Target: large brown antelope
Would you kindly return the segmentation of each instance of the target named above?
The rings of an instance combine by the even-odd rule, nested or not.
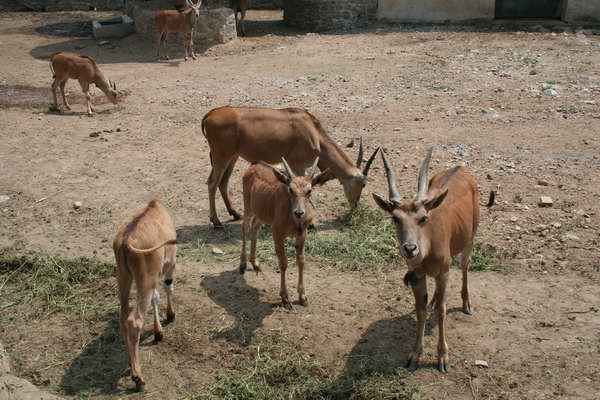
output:
[[[234,12],[237,35],[244,36],[246,35],[244,25],[245,15],[248,8],[248,0],[230,0],[230,7]],[[240,13],[240,17],[238,21],[238,11]]]
[[[446,340],[446,289],[448,282],[449,269],[452,257],[460,254],[460,262],[462,270],[462,293],[463,313],[472,314],[467,277],[473,244],[480,216],[478,187],[475,180],[465,167],[459,166],[444,171],[434,176],[428,184],[428,171],[432,150],[430,148],[421,165],[418,177],[418,191],[415,199],[402,201],[396,186],[396,179],[382,149],[381,154],[384,164],[388,182],[389,196],[387,200],[376,194],[372,194],[378,206],[390,214],[395,225],[400,254],[407,261],[408,271],[404,278],[404,283],[412,288],[416,303],[417,327],[416,345],[407,362],[407,367],[416,368],[423,353],[423,338],[427,312],[427,293],[426,276],[434,277],[435,281],[435,292],[429,308],[435,308],[438,320],[439,333],[437,350],[438,368],[441,372],[448,372],[448,346]],[[488,207],[493,204],[495,194],[491,192]]]
[[[251,165],[243,176],[244,218],[242,229],[242,247],[240,259],[240,273],[244,273],[247,267],[246,248],[246,238],[248,234],[251,239],[250,263],[255,271],[259,271],[259,267],[256,261],[256,248],[258,232],[263,223],[270,226],[278,260],[281,278],[280,291],[283,306],[292,309],[292,304],[289,299],[286,283],[287,257],[285,253],[285,238],[292,236],[296,238],[296,262],[298,270],[298,286],[299,304],[307,306],[307,299],[305,293],[303,276],[304,268],[304,245],[308,226],[312,223],[315,212],[311,203],[311,193],[314,186],[322,184],[326,178],[327,170],[316,176],[318,157],[315,161],[308,176],[296,176],[284,158],[281,160],[286,171],[282,172],[269,164],[262,162]]]
[[[89,92],[89,88],[92,83],[102,91],[113,104],[117,104],[117,93],[116,84],[108,80],[100,70],[94,59],[88,56],[65,52],[59,52],[53,54],[50,59],[50,66],[54,80],[51,86],[55,108],[59,110],[56,91],[59,85],[65,109],[72,110],[66,98],[64,90],[66,84],[69,79],[74,79],[78,80],[82,90],[86,97],[87,105],[88,115],[93,115],[94,109],[91,104],[91,96]]]
[[[302,176],[317,156],[320,170],[330,169],[326,180],[338,179],[343,187],[345,195],[351,207],[355,207],[367,182],[367,175],[378,148],[374,151],[362,170],[363,152],[362,139],[360,143],[357,163],[353,164],[346,154],[325,131],[317,119],[305,110],[294,108],[279,109],[257,108],[242,108],[225,106],[209,111],[202,120],[202,131],[209,144],[212,168],[207,182],[209,194],[210,220],[216,227],[223,227],[216,213],[215,196],[218,187],[229,214],[236,220],[242,218],[232,205],[228,193],[228,183],[235,164],[240,156],[251,164],[261,160],[274,165],[285,157],[294,173]]]
[[[117,264],[116,274],[118,283],[120,304],[120,329],[127,351],[132,379],[138,390],[143,390],[145,383],[140,366],[139,347],[140,337],[144,324],[144,316],[150,306],[153,308],[155,341],[162,341],[162,328],[159,318],[159,300],[158,285],[161,278],[167,295],[167,322],[171,322],[176,318],[172,303],[173,283],[173,276],[176,260],[176,234],[173,222],[166,209],[156,200],[152,200],[142,211],[138,212],[130,222],[120,226],[113,243],[113,248]],[[131,313],[129,307],[129,297],[133,281],[136,286],[136,301]]]
[[[197,58],[194,52],[193,41],[194,28],[199,16],[199,9],[203,0],[198,0],[195,5],[189,0],[185,0],[187,8],[180,11],[176,10],[161,10],[156,12],[155,17],[155,23],[157,34],[157,59],[161,59],[160,54],[161,46],[165,44],[169,33],[182,33],[184,37],[184,48],[185,56],[184,60],[188,61],[188,51],[194,61]],[[170,59],[167,53],[166,59]]]

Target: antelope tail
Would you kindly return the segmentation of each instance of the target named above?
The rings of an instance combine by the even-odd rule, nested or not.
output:
[[[171,239],[164,242],[151,248],[145,249],[139,249],[133,246],[128,239],[126,244],[128,249],[134,252],[135,253],[143,255],[149,254],[167,245],[173,245],[177,244],[177,243],[176,239]]]

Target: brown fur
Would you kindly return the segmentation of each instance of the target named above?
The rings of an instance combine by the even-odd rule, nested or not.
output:
[[[435,309],[437,315],[439,332],[438,343],[438,368],[445,373],[448,368],[448,346],[446,340],[446,290],[451,259],[460,254],[463,279],[462,288],[463,311],[468,314],[472,314],[467,278],[471,253],[480,218],[479,194],[475,178],[463,167],[456,167],[435,175],[424,190],[423,196],[415,200],[400,202],[396,199],[385,200],[381,196],[374,194],[374,198],[379,206],[391,215],[394,220],[400,252],[407,262],[409,271],[404,278],[405,283],[411,287],[415,296],[417,320],[417,335],[415,348],[408,360],[408,366],[417,367],[423,352],[423,339],[425,323],[427,315],[427,294],[426,275],[435,278],[436,288],[430,307]],[[384,164],[389,167],[384,157]],[[391,189],[390,197],[394,196]]]
[[[64,89],[68,79],[75,79],[79,81],[81,88],[87,99],[87,107],[89,116],[93,114],[93,108],[91,105],[91,96],[89,92],[89,87],[91,83],[95,84],[106,96],[109,100],[115,104],[117,103],[117,95],[116,86],[111,87],[110,83],[101,72],[94,59],[88,56],[65,52],[59,52],[52,55],[50,59],[50,66],[53,73],[53,82],[51,86],[55,108],[59,110],[56,90],[60,86],[63,102],[66,109],[71,110],[70,106],[65,96]]]
[[[187,8],[181,11],[173,10],[161,10],[156,12],[155,17],[155,23],[157,34],[157,59],[161,60],[160,53],[161,45],[165,45],[168,33],[182,33],[184,37],[184,44],[185,60],[187,61],[189,52],[193,60],[197,60],[194,52],[193,41],[194,28],[199,15],[199,9],[201,5],[201,0],[194,4],[186,0]],[[167,54],[166,59],[170,59]]]
[[[279,263],[281,280],[280,293],[282,304],[286,307],[291,308],[291,303],[289,299],[286,284],[287,259],[284,247],[285,239],[291,236],[296,238],[296,261],[298,269],[298,285],[299,303],[306,306],[307,300],[305,294],[303,281],[304,261],[304,244],[309,224],[313,221],[315,212],[310,202],[310,197],[313,186],[321,184],[325,172],[316,177],[310,176],[295,176],[290,179],[288,174],[279,173],[266,163],[252,164],[243,176],[244,218],[242,229],[242,247],[240,261],[240,273],[246,271],[246,234],[251,236],[251,249],[249,262],[256,271],[260,270],[256,261],[256,244],[258,233],[262,224],[266,224],[271,227],[273,239]]]
[[[162,329],[158,313],[158,283],[163,276],[167,295],[167,321],[174,321],[175,315],[172,304],[172,283],[175,266],[176,250],[176,232],[170,216],[167,211],[158,200],[152,200],[144,209],[137,213],[131,221],[120,226],[113,243],[113,248],[117,264],[116,272],[118,281],[120,304],[120,328],[126,348],[131,369],[131,376],[138,390],[142,390],[145,384],[140,365],[139,348],[140,335],[143,329],[144,321],[144,316],[152,303],[154,314],[154,333],[156,342],[162,340]],[[137,298],[133,310],[129,310],[129,297],[133,281],[135,282]]]
[[[251,163],[262,161],[272,164],[279,163],[284,156],[294,172],[302,175],[315,158],[319,157],[318,167],[322,170],[329,168],[328,180],[336,178],[342,183],[347,198],[352,207],[356,206],[366,182],[366,176],[358,167],[361,163],[353,164],[345,153],[326,133],[317,119],[305,110],[294,108],[279,109],[257,108],[242,108],[225,106],[211,110],[202,120],[202,131],[209,144],[212,168],[208,181],[210,213],[210,220],[217,227],[222,226],[216,212],[215,198],[218,187],[229,214],[236,219],[240,218],[239,213],[232,207],[228,191],[228,182],[236,162],[241,157]],[[377,150],[376,150],[367,164],[369,165]]]

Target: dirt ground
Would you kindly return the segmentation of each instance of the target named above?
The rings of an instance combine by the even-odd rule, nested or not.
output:
[[[90,20],[92,13],[0,14],[0,194],[10,198],[0,204],[0,246],[72,256],[86,255],[112,260],[111,242],[117,225],[154,194],[159,194],[171,211],[182,240],[218,244],[223,239],[209,227],[206,182],[209,170],[208,147],[200,132],[200,120],[209,109],[226,104],[252,106],[308,108],[342,146],[361,135],[370,150],[384,145],[398,171],[401,193],[411,195],[415,187],[416,167],[427,146],[438,143],[433,169],[463,161],[475,173],[483,193],[499,188],[498,206],[483,213],[477,241],[502,254],[500,270],[471,273],[470,285],[475,314],[467,317],[460,312],[460,273],[452,270],[448,336],[452,368],[446,376],[434,370],[437,329],[427,329],[425,365],[407,378],[432,399],[598,399],[600,391],[600,289],[598,198],[600,194],[600,36],[572,32],[533,32],[471,27],[404,27],[376,26],[361,32],[338,34],[305,34],[283,27],[278,11],[252,11],[248,18],[248,37],[208,49],[196,62],[182,62],[180,47],[172,47],[173,61],[155,63],[153,46],[134,35],[102,46],[91,38],[73,36],[58,23]],[[413,295],[403,286],[404,264],[351,272],[313,263],[306,275],[310,305],[291,314],[277,307],[279,276],[272,259],[264,274],[237,274],[237,254],[232,252],[219,262],[200,262],[182,253],[176,278],[177,322],[167,329],[163,343],[142,347],[142,367],[149,383],[146,397],[177,399],[203,391],[219,373],[233,368],[263,336],[282,335],[341,377],[374,358],[389,372],[401,367],[414,339]],[[17,373],[52,391],[75,398],[92,393],[96,399],[129,395],[130,380],[119,375],[127,364],[116,326],[117,295],[105,298],[114,310],[97,318],[84,320],[58,315],[1,330],[3,344],[14,357]],[[49,111],[51,75],[47,57],[58,50],[78,51],[95,57],[104,72],[127,94],[119,105],[107,104],[95,88],[96,116],[88,118],[77,83],[68,82],[74,110],[61,115]],[[315,196],[321,224],[346,211],[341,186],[331,181]],[[378,161],[361,200],[375,208],[371,192],[386,193],[384,173]],[[239,161],[230,183],[234,201],[241,210],[241,176],[247,164]],[[540,208],[537,204],[541,195],[552,197],[554,207]],[[230,243],[237,244],[239,228],[232,223]],[[486,360],[490,368],[475,367],[475,360]],[[219,216],[227,215],[219,198]],[[74,210],[73,201],[82,201],[82,207]],[[345,148],[354,157],[356,148]]]

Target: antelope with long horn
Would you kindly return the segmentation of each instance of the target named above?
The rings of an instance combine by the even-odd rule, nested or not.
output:
[[[284,172],[268,164],[261,161],[250,166],[243,177],[244,217],[242,229],[242,247],[240,259],[240,273],[244,273],[247,267],[248,261],[246,255],[246,237],[250,235],[251,245],[249,262],[255,271],[259,271],[259,267],[256,261],[256,246],[258,233],[263,223],[271,227],[272,235],[279,264],[281,280],[280,293],[283,306],[287,308],[292,308],[292,304],[289,299],[286,282],[287,259],[284,246],[286,237],[294,236],[296,240],[296,262],[298,269],[298,286],[299,304],[307,305],[304,286],[304,243],[306,238],[308,225],[313,221],[315,212],[311,202],[311,195],[313,187],[320,185],[325,181],[328,170],[316,175],[319,158],[316,158],[308,175],[296,176],[286,159],[282,158]]]
[[[416,368],[423,353],[423,340],[427,311],[427,293],[426,276],[435,278],[435,291],[430,306],[437,315],[439,332],[437,353],[438,369],[442,372],[447,372],[449,359],[446,338],[446,290],[448,283],[449,269],[452,257],[459,255],[462,272],[462,308],[464,313],[472,314],[467,278],[471,254],[480,216],[478,187],[475,180],[465,167],[459,166],[438,173],[428,182],[428,170],[433,148],[429,148],[419,170],[417,193],[416,198],[403,201],[396,186],[396,177],[386,158],[383,149],[381,153],[388,182],[389,193],[388,200],[377,194],[372,194],[379,207],[391,215],[395,228],[400,253],[408,265],[408,271],[404,278],[404,283],[412,288],[416,304],[417,326],[416,344],[407,361],[407,367]],[[488,207],[493,205],[495,194],[491,192]]]
[[[169,33],[182,33],[184,37],[184,48],[185,56],[184,60],[188,61],[188,54],[191,55],[192,59],[196,61],[196,56],[194,52],[193,41],[194,28],[199,17],[199,9],[203,0],[198,0],[196,4],[189,0],[185,0],[186,8],[180,11],[176,10],[161,10],[156,12],[155,17],[155,23],[157,34],[157,59],[160,60],[161,58],[160,54],[161,46],[165,44]],[[170,59],[167,53],[166,59]]]
[[[74,79],[78,80],[82,90],[86,97],[88,115],[93,115],[94,109],[91,104],[91,96],[89,92],[89,88],[92,83],[102,91],[110,101],[114,104],[118,103],[116,83],[112,82],[106,78],[99,68],[94,59],[88,56],[65,52],[59,52],[53,54],[50,59],[50,66],[54,80],[51,86],[55,108],[59,110],[56,90],[60,87],[63,102],[66,109],[71,111],[71,107],[66,98],[64,89],[66,84],[69,79]]]
[[[201,125],[203,133],[209,144],[212,169],[207,182],[208,186],[210,211],[210,220],[215,227],[223,227],[216,213],[215,195],[218,188],[229,214],[236,220],[242,218],[233,207],[229,198],[228,183],[239,156],[251,163],[262,161],[272,164],[279,163],[284,156],[293,172],[302,176],[314,158],[318,156],[318,166],[320,170],[329,169],[330,173],[325,177],[325,181],[338,178],[343,187],[345,195],[351,207],[355,207],[367,182],[367,176],[378,149],[374,151],[362,169],[364,148],[360,140],[358,159],[355,164],[325,131],[318,119],[305,110],[296,108],[277,109],[259,108],[242,108],[226,106],[212,110],[205,115]]]

